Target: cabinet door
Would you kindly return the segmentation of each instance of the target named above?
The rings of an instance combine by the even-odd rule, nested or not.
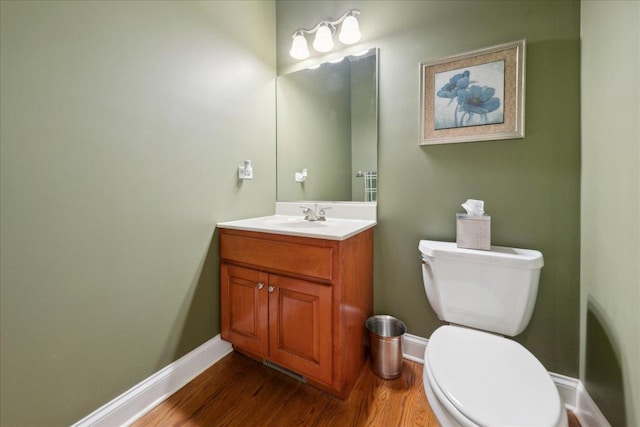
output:
[[[267,287],[268,275],[263,272],[222,263],[221,268],[221,334],[223,338],[238,347],[259,356],[267,357],[268,352],[268,292]]]
[[[309,377],[327,384],[332,384],[332,288],[329,286],[283,276],[270,275],[269,312],[270,334],[270,359],[276,363]]]

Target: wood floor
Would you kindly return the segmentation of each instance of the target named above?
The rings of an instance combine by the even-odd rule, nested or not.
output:
[[[223,426],[276,426],[280,427],[299,426],[327,426],[352,427],[367,426],[437,427],[438,423],[428,404],[422,384],[422,365],[405,359],[401,377],[396,380],[384,380],[373,374],[368,363],[364,368],[348,400],[343,401],[287,376],[239,353],[233,352],[204,372],[135,423],[133,427],[152,426],[181,426],[188,427]],[[580,427],[580,423],[574,414],[569,411],[569,427]]]
[[[405,360],[401,377],[395,380],[384,380],[374,375],[368,363],[363,370],[348,400],[343,401],[289,377],[243,355],[233,352],[207,370],[139,420],[133,426],[199,426],[341,426],[421,426],[438,427],[437,422],[427,402],[422,383],[422,364]]]

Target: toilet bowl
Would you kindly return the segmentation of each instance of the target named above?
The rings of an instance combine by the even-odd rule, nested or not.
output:
[[[428,400],[441,426],[540,427],[564,427],[568,425],[566,410],[557,390],[544,366],[521,344],[504,336],[516,336],[528,325],[535,303],[540,272],[543,265],[542,255],[539,251],[493,246],[490,252],[457,248],[455,243],[421,240],[419,246],[425,290],[430,304],[440,319],[453,324],[439,327],[429,338],[424,359],[423,381]]]
[[[567,426],[567,415],[555,385],[542,365],[533,355],[517,342],[488,333],[456,326],[442,326],[432,334],[425,352],[425,363],[423,371],[423,381],[428,400],[437,419],[443,427],[456,426],[513,426],[558,427]]]

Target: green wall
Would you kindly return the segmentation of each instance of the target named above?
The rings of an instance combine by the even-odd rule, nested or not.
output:
[[[280,70],[294,62],[288,55],[292,31],[359,7],[363,42],[380,47],[379,200],[376,234],[375,309],[403,318],[412,334],[428,337],[439,324],[424,295],[416,251],[419,238],[455,240],[454,215],[466,198],[483,198],[493,219],[493,244],[541,249],[545,256],[538,301],[530,326],[518,338],[552,371],[578,377],[580,221],[580,3],[573,1],[358,1],[252,2],[0,2],[0,106],[1,202],[0,207],[1,425],[62,425],[74,422],[219,332],[218,269],[215,222],[272,213],[275,196],[275,58]],[[596,250],[582,266],[584,287],[604,309],[625,374],[626,421],[637,420],[638,394],[638,324],[629,307],[638,305],[638,246],[623,239],[626,214],[637,236],[638,158],[626,154],[628,140],[638,140],[636,110],[615,110],[610,115],[635,114],[621,129],[613,151],[601,150],[612,143],[605,130],[596,127],[600,92],[607,79],[596,73],[582,96],[598,99],[584,104],[585,128],[594,138],[584,146],[582,251]],[[527,38],[526,139],[419,147],[419,63],[520,38]],[[634,263],[621,260],[622,272],[613,280],[587,279],[596,271],[603,278],[612,259],[610,249],[593,249],[587,239],[608,234],[613,229],[610,246],[622,244]],[[589,2],[582,18],[597,38],[617,25],[606,20],[623,16],[603,14],[605,7]],[[254,160],[255,180],[237,182],[237,166],[244,159]],[[610,50],[603,42],[584,54],[605,55]],[[610,204],[619,187],[623,201],[636,199],[636,204]],[[582,336],[586,336],[586,299],[583,295]],[[630,34],[611,33],[616,43]],[[635,188],[624,179],[635,176]],[[583,339],[582,361],[588,359]]]
[[[640,422],[640,283],[640,152],[638,145],[640,141],[640,83],[640,2],[584,1],[581,6],[582,36],[582,193],[581,216],[581,380],[612,426],[637,426]]]
[[[426,301],[417,254],[419,239],[455,240],[455,213],[462,211],[460,204],[468,198],[485,199],[487,212],[492,216],[493,244],[538,249],[545,257],[537,303],[530,325],[517,339],[533,352],[550,371],[577,377],[579,348],[580,114],[580,4],[575,1],[339,1],[277,1],[276,5],[278,70],[284,69],[295,61],[288,56],[293,31],[299,27],[310,28],[322,19],[337,17],[350,8],[357,7],[362,13],[359,19],[364,42],[379,47],[379,183],[378,225],[375,232],[375,312],[396,315],[406,322],[411,334],[427,337],[441,324]],[[526,97],[526,139],[492,141],[419,147],[419,63],[521,38],[527,38]]]
[[[219,333],[217,221],[272,214],[275,190],[275,3],[263,0],[251,2],[53,2],[2,1],[0,8],[1,175],[0,252],[1,274],[1,426],[51,426],[71,424],[212,337]],[[255,179],[238,183],[237,166],[245,159],[253,159]]]

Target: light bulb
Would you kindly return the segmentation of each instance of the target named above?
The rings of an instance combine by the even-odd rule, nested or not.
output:
[[[339,36],[340,41],[345,44],[352,44],[356,43],[360,40],[361,36],[359,29],[359,25],[357,20],[354,15],[350,15],[345,18],[342,24],[341,29]]]
[[[290,54],[293,58],[301,60],[309,57],[309,52],[306,39],[302,33],[298,33],[293,39],[292,47],[290,51]]]
[[[328,25],[324,24],[323,23],[317,31],[313,44],[314,49],[319,52],[326,52],[330,51],[333,47],[332,32]]]

